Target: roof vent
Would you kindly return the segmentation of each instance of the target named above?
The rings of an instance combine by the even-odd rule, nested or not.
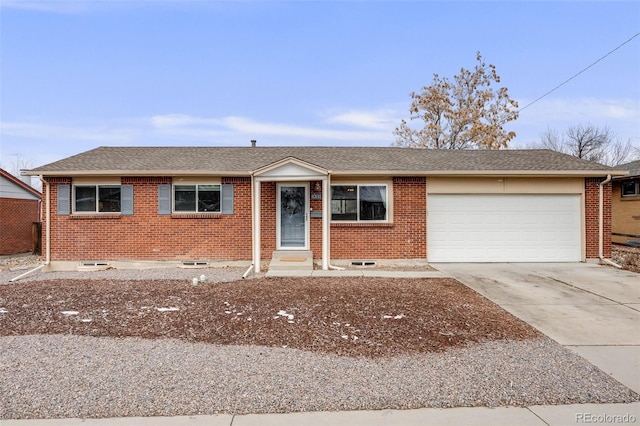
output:
[[[252,140],[250,141],[251,143],[251,147],[253,148],[257,147],[256,146],[257,141],[256,140]]]

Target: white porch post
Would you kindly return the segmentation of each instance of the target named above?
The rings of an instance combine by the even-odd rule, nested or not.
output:
[[[253,181],[252,200],[252,210],[253,246],[253,261],[255,274],[261,272],[261,230],[260,226],[261,206],[261,184],[259,180],[254,177]]]
[[[329,270],[330,256],[330,230],[329,228],[331,211],[330,210],[331,205],[330,200],[331,195],[329,191],[329,175],[328,175],[322,179],[322,198],[323,202],[322,223],[322,270]]]

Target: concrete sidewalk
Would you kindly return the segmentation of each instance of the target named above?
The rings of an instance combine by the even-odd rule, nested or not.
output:
[[[417,278],[453,276],[563,345],[573,350],[607,373],[635,391],[640,393],[640,275],[591,264],[439,264],[434,266],[440,271],[403,271],[375,270],[317,271],[298,274],[294,271],[286,271],[286,276],[371,276]],[[592,404],[495,408],[467,407],[444,409],[431,409],[296,413],[280,414],[222,415],[102,419],[0,420],[0,426],[126,425],[195,426],[245,426],[296,425],[317,426],[340,425],[368,426],[425,425],[548,425],[640,423],[640,403],[625,404]]]
[[[470,408],[430,409],[332,412],[316,412],[281,414],[222,415],[202,416],[156,417],[140,417],[109,419],[62,419],[40,420],[0,420],[0,426],[72,426],[76,425],[97,426],[123,425],[142,426],[331,426],[339,425],[360,426],[385,426],[466,425],[489,426],[501,425],[522,426],[560,426],[576,424],[599,423],[603,424],[628,423],[632,424],[640,422],[640,402],[631,404],[595,404],[519,407],[479,408]]]

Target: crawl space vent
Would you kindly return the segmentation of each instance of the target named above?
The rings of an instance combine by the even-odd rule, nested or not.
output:
[[[100,271],[110,269],[111,267],[109,263],[105,261],[86,261],[81,263],[77,266],[77,270],[82,271]]]
[[[109,266],[108,262],[82,262],[81,265],[85,267],[100,267]]]
[[[187,266],[204,266],[208,265],[208,262],[206,261],[184,261],[183,260],[182,265]]]
[[[357,260],[355,261],[351,261],[351,265],[354,266],[374,266],[376,265],[376,261],[371,261]]]
[[[206,261],[183,261],[177,266],[180,268],[203,268],[208,266],[210,262]]]

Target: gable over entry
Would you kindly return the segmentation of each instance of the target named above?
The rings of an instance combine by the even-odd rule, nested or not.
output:
[[[304,192],[305,184],[308,188],[308,181],[322,181],[322,255],[322,270],[329,270],[329,228],[330,198],[328,194],[330,171],[293,157],[289,157],[254,171],[251,176],[252,180],[252,236],[253,248],[252,252],[253,262],[255,272],[260,272],[261,268],[260,262],[261,258],[261,182],[276,182],[280,184],[280,188],[300,188],[302,196],[308,198],[308,189]],[[308,232],[309,210],[308,203],[303,203],[304,212],[297,212],[304,221],[304,232]],[[283,201],[278,196],[278,202]],[[290,183],[290,186],[283,184]]]

